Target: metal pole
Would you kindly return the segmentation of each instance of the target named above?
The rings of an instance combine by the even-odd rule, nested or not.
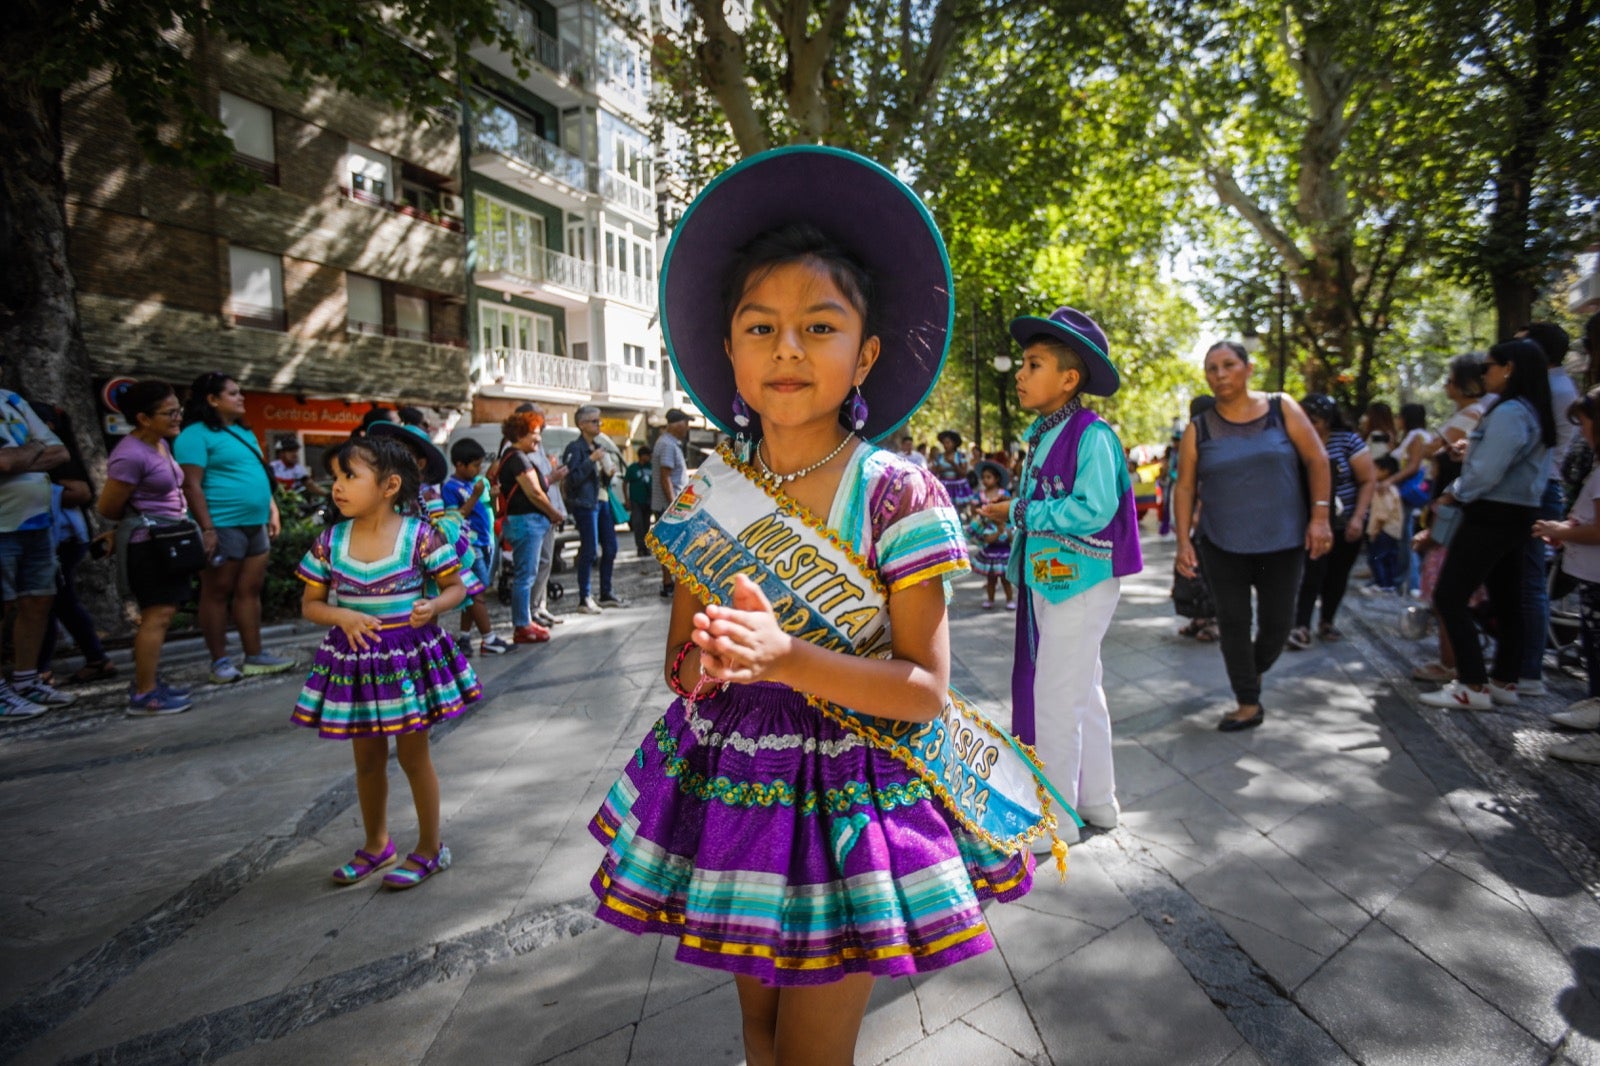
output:
[[[973,368],[974,400],[974,437],[970,454],[975,456],[981,453],[982,420],[981,415],[981,376],[976,339],[976,305],[970,314],[970,339]]]

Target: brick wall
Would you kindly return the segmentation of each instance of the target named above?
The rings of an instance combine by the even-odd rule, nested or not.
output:
[[[329,330],[319,338],[226,325],[220,316],[170,308],[153,301],[140,301],[84,292],[79,297],[80,316],[96,376],[124,375],[185,382],[213,369],[227,372],[251,390],[459,408],[466,405],[469,352],[464,349],[378,336],[355,335]]]
[[[452,407],[465,406],[469,395],[466,351],[416,342],[346,334],[346,271],[361,273],[429,293],[435,335],[465,338],[466,237],[427,221],[346,199],[339,192],[348,143],[365,144],[425,169],[459,179],[459,138],[453,123],[430,127],[345,94],[320,89],[300,98],[281,87],[281,66],[226,45],[195,51],[212,100],[220,88],[272,107],[279,183],[245,195],[209,194],[187,175],[146,163],[103,74],[70,88],[63,99],[64,168],[68,184],[69,256],[79,284],[85,335],[94,365],[102,373],[143,373],[181,381],[209,369],[228,369],[249,388],[360,398],[406,399]],[[230,328],[222,318],[230,288],[228,245],[233,244],[281,255],[288,334]]]

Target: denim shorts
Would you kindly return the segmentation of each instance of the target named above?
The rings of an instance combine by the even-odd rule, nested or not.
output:
[[[56,593],[56,580],[58,563],[50,531],[45,529],[0,533],[0,587],[4,601],[9,602],[22,597],[54,597]]]
[[[265,554],[270,551],[270,543],[265,524],[250,526],[238,526],[216,527],[217,541],[217,553],[221,555],[225,561],[236,561]]]

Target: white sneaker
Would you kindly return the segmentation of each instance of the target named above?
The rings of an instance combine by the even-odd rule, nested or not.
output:
[[[1488,692],[1494,705],[1517,705],[1520,701],[1521,682],[1501,685],[1491,679],[1488,684]]]
[[[1098,828],[1110,829],[1117,826],[1120,812],[1119,805],[1114,798],[1109,804],[1085,806],[1078,808],[1079,815],[1088,825]]]
[[[1600,698],[1591,697],[1571,703],[1562,711],[1554,713],[1550,716],[1552,722],[1572,729],[1585,730],[1594,730],[1600,727]]]
[[[584,614],[595,615],[601,614],[603,610],[592,595],[582,599],[578,608],[579,612]]]
[[[42,715],[52,709],[50,706],[33,702],[24,697],[8,684],[0,682],[0,721],[19,721]]]
[[[505,654],[511,650],[512,645],[506,641],[497,633],[493,632],[481,639],[479,647],[482,653],[492,655]]]
[[[1551,748],[1548,753],[1550,757],[1566,761],[1600,766],[1600,735],[1592,735],[1579,738]]]
[[[71,694],[60,691],[44,681],[36,679],[20,684],[13,684],[12,689],[25,700],[35,704],[47,707],[67,706],[73,704],[77,697]]]
[[[1547,695],[1548,690],[1542,679],[1522,678],[1516,682],[1515,688],[1519,696],[1540,697]]]
[[[1421,702],[1427,705],[1451,709],[1481,711],[1491,710],[1495,702],[1488,691],[1477,691],[1460,682],[1450,682],[1438,691],[1424,694],[1419,697]]]

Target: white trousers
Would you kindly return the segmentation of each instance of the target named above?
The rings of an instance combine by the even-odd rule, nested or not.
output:
[[[1112,577],[1059,604],[1052,604],[1030,589],[1031,602],[1039,636],[1034,686],[1037,753],[1044,764],[1045,774],[1073,808],[1109,805],[1115,797],[1111,726],[1103,684],[1100,648],[1120,596],[1120,580]]]

